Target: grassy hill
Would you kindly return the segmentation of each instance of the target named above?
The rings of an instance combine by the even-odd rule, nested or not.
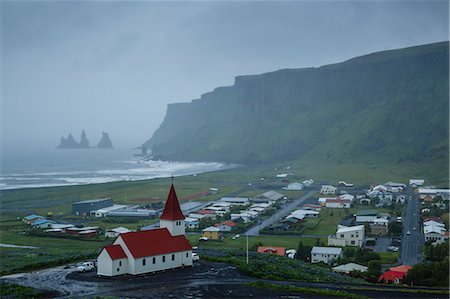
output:
[[[264,164],[289,160],[309,168],[311,165],[348,164],[392,165],[393,169],[418,165],[432,176],[444,178],[448,176],[448,146],[449,42],[438,43],[396,50],[385,51],[355,58],[344,62],[317,68],[286,69],[259,75],[236,77],[234,86],[218,88],[189,103],[169,104],[165,119],[151,139],[144,144],[159,158],[186,161],[219,161],[249,164]]]

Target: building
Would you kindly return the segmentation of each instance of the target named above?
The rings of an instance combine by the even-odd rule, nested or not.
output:
[[[33,222],[32,221],[32,225],[34,228],[43,229],[47,228],[45,229],[51,228],[53,224],[56,224],[56,222],[52,220],[42,219],[40,219]]]
[[[257,252],[260,253],[268,254],[272,254],[281,256],[285,256],[286,250],[284,247],[263,246],[258,246]]]
[[[328,246],[357,246],[361,247],[363,245],[363,241],[365,234],[365,230],[364,225],[352,226],[347,227],[347,226],[338,225],[338,230],[337,228],[336,235],[328,236]]]
[[[45,217],[33,214],[25,216],[22,220],[23,222],[30,225],[31,224],[35,221],[43,219],[45,219]]]
[[[237,198],[225,197],[220,199],[220,202],[224,202],[229,203],[233,206],[234,205],[246,205],[250,203],[250,202],[249,198]]]
[[[234,222],[230,220],[220,223],[216,223],[214,226],[218,228],[222,232],[230,232],[237,224]]]
[[[311,252],[311,263],[314,263],[323,262],[327,264],[331,264],[340,257],[344,256],[343,255],[343,251],[342,248],[334,247],[322,247],[314,246]]]
[[[173,184],[172,183],[168,196],[163,213],[160,218],[160,228],[145,231],[131,232],[120,234],[112,244],[104,247],[97,258],[98,264],[97,274],[104,276],[113,276],[125,274],[136,275],[187,266],[192,266],[192,248],[185,236],[185,218],[181,210]]]
[[[345,193],[347,194],[343,194],[338,197],[339,199],[344,200],[349,200],[350,202],[354,202],[353,201],[355,198],[355,196],[351,194]]]
[[[377,236],[386,235],[388,232],[388,226],[380,224],[375,224],[371,223],[370,226],[370,231],[372,235],[379,235]]]
[[[338,199],[327,199],[325,203],[325,207],[330,208],[350,208],[351,204],[351,202],[350,200]]]
[[[424,225],[423,230],[424,232],[425,242],[430,241],[435,244],[444,243],[447,238],[445,227],[440,226],[431,224],[432,225]]]
[[[221,237],[220,229],[216,227],[212,226],[211,226],[202,230],[202,237],[206,237],[206,238],[214,240],[218,240],[222,238]]]
[[[90,215],[91,211],[95,211],[104,208],[108,207],[113,206],[113,202],[111,198],[104,198],[100,199],[94,199],[77,202],[72,204],[72,214],[75,215]]]
[[[398,283],[402,282],[404,278],[408,272],[412,267],[407,265],[400,265],[402,266],[393,267],[388,270],[381,275],[380,276],[378,280],[379,282],[392,283],[398,284]]]
[[[299,191],[303,190],[303,186],[305,186],[301,183],[296,182],[288,184],[286,187],[283,187],[284,190],[295,191]]]
[[[286,217],[286,219],[293,218],[295,218],[299,220],[302,220],[306,218],[318,218],[320,213],[320,212],[312,210],[305,210],[302,209],[298,210],[292,211],[290,215]]]
[[[349,264],[345,264],[334,267],[331,269],[335,272],[349,274],[352,272],[367,272],[368,268],[368,267],[354,263],[347,263]]]
[[[185,217],[185,222],[186,228],[190,229],[194,229],[199,227],[199,218],[187,217],[186,219]]]
[[[438,195],[444,196],[442,197],[444,198],[449,198],[450,192],[450,190],[448,189],[443,189],[425,188],[418,188],[417,191],[418,194],[420,199],[425,200],[427,199],[431,201]]]
[[[420,186],[424,185],[424,179],[410,179],[409,181],[409,185],[414,186]]]
[[[280,193],[273,190],[271,190],[256,196],[253,200],[253,202],[260,203],[270,203],[272,204],[278,201],[279,200],[284,198],[284,195]]]
[[[337,188],[333,186],[329,185],[322,185],[320,191],[321,194],[329,195],[334,194],[336,194]]]
[[[375,222],[373,221],[378,218],[378,211],[376,210],[361,210],[356,213],[356,222],[359,223],[363,223],[367,222],[371,223]]]
[[[123,233],[127,233],[131,231],[130,230],[124,227],[117,227],[112,229],[106,230],[105,235],[105,237],[110,238],[115,238],[119,235]]]

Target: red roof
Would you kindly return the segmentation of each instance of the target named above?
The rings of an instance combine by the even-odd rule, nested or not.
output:
[[[405,272],[387,271],[386,271],[379,277],[378,281],[392,282],[397,283],[401,281],[406,275],[406,273]]]
[[[114,245],[105,246],[104,248],[107,252],[111,258],[112,260],[125,258],[127,257],[124,251],[120,245],[118,244]]]
[[[393,267],[389,269],[390,271],[406,273],[412,268],[412,266],[406,265],[400,265],[402,266]]]
[[[173,184],[172,184],[166,201],[165,206],[163,213],[160,218],[160,219],[165,220],[184,220],[185,218],[184,214],[182,213],[176,193]]]
[[[184,251],[192,250],[192,247],[184,235],[176,236],[172,236],[166,228],[159,228],[161,229],[147,230],[148,231],[131,232],[122,234],[117,237],[122,239],[135,259],[144,257],[170,253]]]
[[[258,252],[261,253],[275,254],[277,255],[284,256],[285,254],[285,249],[284,247],[280,247],[262,246],[258,246]]]
[[[222,223],[217,223],[213,225],[216,227],[217,227],[223,224],[229,226],[229,227],[233,227],[237,225],[236,223],[230,220],[226,221]]]

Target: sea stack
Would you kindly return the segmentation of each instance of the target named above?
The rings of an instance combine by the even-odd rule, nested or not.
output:
[[[72,134],[70,132],[67,138],[61,137],[60,143],[58,147],[56,148],[64,148],[62,149],[71,148],[78,148],[79,146],[79,145],[75,140]]]
[[[86,136],[85,130],[83,130],[81,134],[81,139],[79,145],[80,148],[89,148],[89,142]]]
[[[97,148],[102,148],[104,149],[113,148],[113,146],[108,134],[109,133],[103,132],[102,133],[102,137],[100,141],[97,146]]]

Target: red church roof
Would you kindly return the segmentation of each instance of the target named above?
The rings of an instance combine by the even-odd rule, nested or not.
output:
[[[107,252],[111,258],[112,260],[125,258],[127,257],[124,251],[120,245],[116,244],[117,245],[113,245],[105,246],[104,248]]]
[[[392,267],[389,269],[390,271],[406,273],[412,268],[412,266],[406,265],[400,265],[402,266]]]
[[[160,218],[162,220],[184,220],[185,218],[184,214],[182,213],[176,193],[173,184],[172,184],[166,201],[165,206],[163,213]]]
[[[117,237],[122,239],[134,258],[139,258],[176,252],[192,250],[192,247],[184,235],[176,236],[172,236],[166,228],[159,228],[161,229],[147,230],[148,231],[131,232],[122,234]]]

